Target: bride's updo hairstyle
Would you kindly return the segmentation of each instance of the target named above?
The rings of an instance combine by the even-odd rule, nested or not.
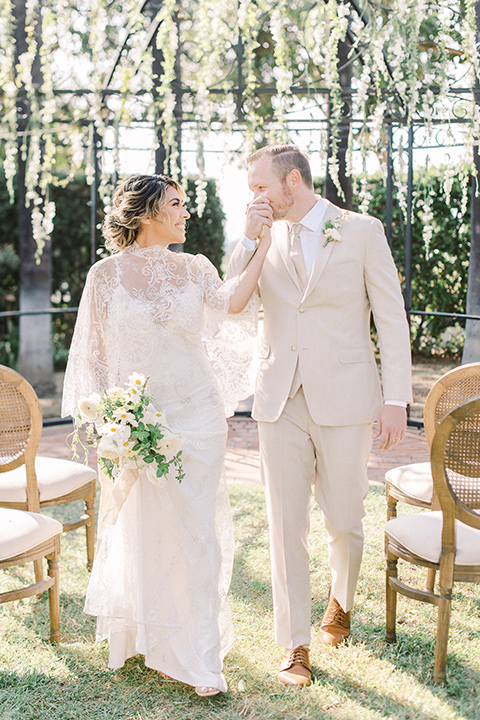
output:
[[[185,193],[182,187],[170,177],[162,175],[133,175],[117,187],[113,195],[111,208],[105,217],[102,229],[106,248],[113,253],[124,249],[132,245],[136,239],[141,229],[141,219],[158,216],[161,212],[161,208],[166,204],[167,187],[171,186],[177,190],[182,198],[185,198]]]

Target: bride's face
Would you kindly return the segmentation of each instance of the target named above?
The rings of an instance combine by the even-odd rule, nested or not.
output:
[[[186,220],[191,216],[184,204],[184,200],[173,186],[167,186],[166,202],[157,215],[151,219],[151,230],[156,236],[157,243],[167,246],[174,243],[185,243]]]

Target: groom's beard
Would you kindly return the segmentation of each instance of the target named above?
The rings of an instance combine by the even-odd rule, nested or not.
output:
[[[290,209],[294,204],[294,199],[293,194],[287,189],[285,185],[282,190],[282,196],[278,204],[272,204],[273,217],[273,221],[281,220],[286,217]]]

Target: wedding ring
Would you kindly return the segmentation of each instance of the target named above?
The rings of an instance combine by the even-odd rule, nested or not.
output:
[[[395,439],[395,440],[399,440],[402,438],[400,436],[396,436]]]

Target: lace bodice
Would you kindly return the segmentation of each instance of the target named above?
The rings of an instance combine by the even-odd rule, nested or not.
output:
[[[122,384],[133,370],[151,376],[150,389],[161,406],[185,396],[205,374],[210,375],[223,400],[227,416],[232,414],[239,400],[253,392],[253,338],[256,333],[256,314],[253,302],[240,316],[228,316],[229,301],[238,284],[237,277],[223,283],[212,263],[204,256],[172,252],[158,245],[142,249],[135,243],[130,248],[96,263],[89,272],[80,305],[65,378],[62,414],[71,414],[80,398],[113,385]]]

